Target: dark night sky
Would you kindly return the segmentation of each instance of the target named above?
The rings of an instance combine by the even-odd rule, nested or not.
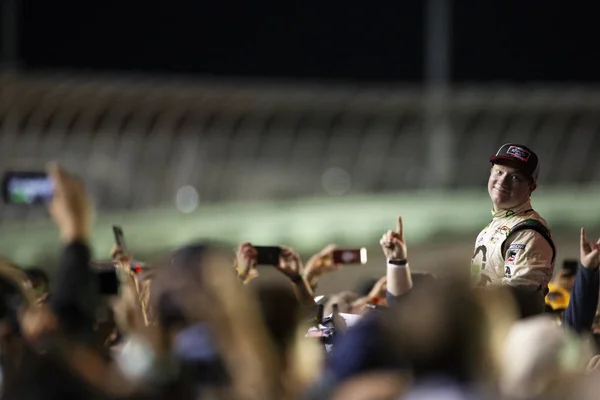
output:
[[[422,79],[424,34],[424,0],[338,1],[234,1],[230,0],[110,1],[21,0],[21,32],[20,57],[23,68],[65,67],[90,69],[141,70],[152,72],[180,72],[189,74],[270,76],[274,77],[336,79],[371,81],[418,81]],[[593,2],[558,0],[454,0],[452,80],[460,82],[499,80],[515,82],[538,81],[599,81],[600,65],[598,8]]]

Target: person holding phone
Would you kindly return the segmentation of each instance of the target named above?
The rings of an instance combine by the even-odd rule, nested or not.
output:
[[[69,174],[56,164],[51,164],[47,172],[53,184],[54,191],[48,206],[49,212],[57,227],[63,246],[60,265],[54,280],[53,295],[49,298],[48,306],[38,306],[33,311],[44,311],[42,316],[37,313],[24,315],[23,327],[32,351],[28,351],[25,358],[14,364],[17,368],[11,380],[3,382],[2,399],[48,398],[83,398],[90,399],[125,398],[133,393],[134,388],[116,371],[109,359],[105,358],[97,346],[97,334],[94,328],[96,313],[101,302],[101,296],[98,290],[96,277],[89,266],[91,259],[90,239],[93,217],[92,204],[81,180]],[[42,343],[34,343],[35,337],[46,336]],[[42,345],[43,356],[32,350]],[[44,330],[51,330],[50,336],[43,334]],[[90,370],[91,366],[93,373],[82,373]]]
[[[299,255],[290,248],[282,246],[255,246],[248,242],[239,244],[236,255],[236,270],[238,274],[238,280],[244,283],[248,283],[252,279],[259,275],[256,267],[260,265],[270,265],[289,278],[293,285],[294,292],[301,303],[307,306],[314,306],[314,300],[313,293],[303,275],[303,265]]]

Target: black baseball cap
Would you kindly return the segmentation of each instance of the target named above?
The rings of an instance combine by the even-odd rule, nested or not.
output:
[[[509,143],[501,146],[497,153],[494,156],[490,157],[490,161],[494,164],[502,164],[503,161],[508,162],[517,167],[521,171],[531,177],[534,182],[537,182],[539,174],[539,160],[537,155],[529,148],[521,144]]]

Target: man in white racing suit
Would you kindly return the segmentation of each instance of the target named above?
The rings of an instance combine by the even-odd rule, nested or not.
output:
[[[532,209],[530,201],[531,193],[535,190],[539,173],[539,161],[537,155],[525,146],[517,144],[504,144],[490,160],[492,165],[488,182],[488,190],[493,206],[493,219],[481,232],[477,238],[471,266],[472,274],[478,286],[497,285],[509,285],[530,293],[535,293],[543,305],[543,298],[553,274],[556,249],[550,232],[544,219]]]

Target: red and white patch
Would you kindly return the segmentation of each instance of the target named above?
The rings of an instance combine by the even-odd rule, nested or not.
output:
[[[510,146],[507,151],[507,154],[524,162],[526,162],[529,158],[531,154],[526,150],[520,147],[516,146]]]
[[[506,264],[509,265],[514,265],[515,262],[517,257],[517,253],[515,252],[511,252],[509,256],[506,261]]]

